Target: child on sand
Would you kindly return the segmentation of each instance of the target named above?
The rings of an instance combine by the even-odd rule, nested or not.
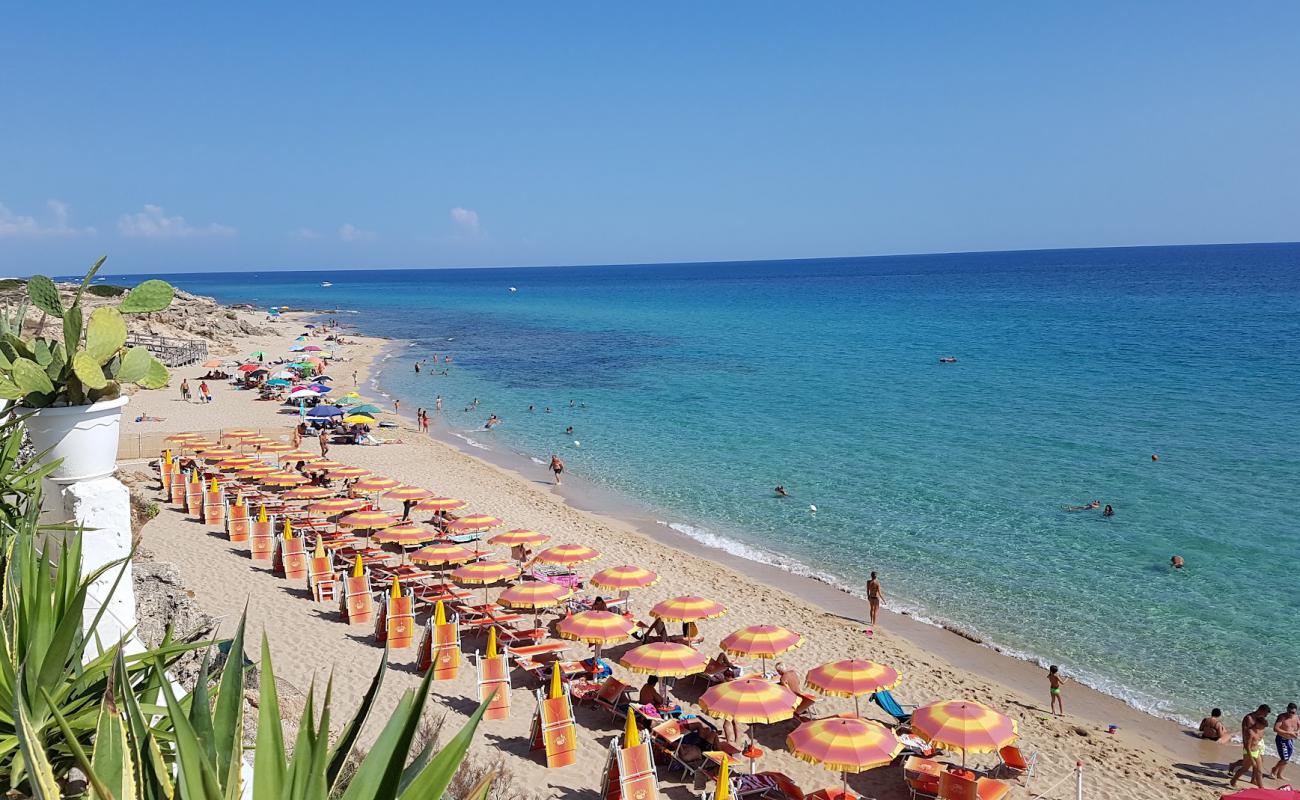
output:
[[[1048,677],[1049,683],[1050,707],[1052,712],[1058,716],[1064,716],[1063,701],[1061,695],[1061,688],[1064,681],[1059,672],[1059,667],[1055,665],[1051,665]]]

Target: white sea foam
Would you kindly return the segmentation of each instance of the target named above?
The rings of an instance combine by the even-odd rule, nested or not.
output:
[[[466,435],[452,431],[452,435],[462,440],[467,444],[472,447],[483,450],[490,450],[490,447],[477,441]]]

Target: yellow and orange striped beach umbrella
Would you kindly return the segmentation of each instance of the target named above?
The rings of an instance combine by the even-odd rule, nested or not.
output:
[[[596,645],[605,645],[629,640],[634,626],[633,621],[621,615],[612,612],[591,610],[577,613],[566,617],[557,623],[556,630],[560,637]]]
[[[408,485],[401,485],[385,493],[385,497],[392,500],[399,500],[403,501],[414,500],[421,500],[433,496],[429,490],[419,487]]]
[[[202,434],[191,432],[184,432],[170,435],[164,438],[164,442],[175,443],[180,443],[203,439]]]
[[[465,548],[450,542],[436,542],[412,553],[410,558],[413,562],[438,566],[452,564],[463,564],[476,558],[476,554]]]
[[[202,451],[201,456],[205,461],[218,461],[238,455],[237,451],[228,447],[220,446],[222,447],[207,448]]]
[[[624,653],[619,663],[632,672],[667,677],[682,677],[703,672],[709,660],[702,654],[688,645],[672,642],[655,642],[641,645]]]
[[[491,515],[483,514],[468,514],[447,525],[448,530],[457,533],[466,533],[487,530],[502,525],[503,521]]]
[[[805,683],[811,688],[825,695],[834,697],[855,698],[896,687],[901,681],[901,674],[892,667],[867,660],[851,659],[832,662],[815,667],[807,672]]]
[[[914,711],[911,723],[913,730],[924,739],[942,747],[962,749],[964,762],[966,752],[993,752],[1014,742],[1017,737],[1017,726],[1014,720],[981,703],[967,700],[949,700],[920,707]]]
[[[367,476],[371,474],[369,470],[360,467],[344,465],[346,466],[325,469],[326,474],[332,478],[340,478],[344,479],[359,478]]]
[[[300,450],[292,450],[279,454],[276,458],[277,461],[282,463],[299,461],[312,462],[319,460],[321,456]]]
[[[207,439],[200,438],[187,440],[181,443],[181,449],[191,451],[197,453],[205,450],[225,446]]]
[[[646,588],[656,583],[659,579],[658,574],[646,568],[630,565],[623,565],[605,569],[596,573],[591,577],[590,582],[595,587],[618,591],[629,591],[635,589]]]
[[[549,535],[531,529],[516,529],[494,535],[486,540],[489,544],[509,546],[539,544],[549,540]]]
[[[756,657],[767,659],[788,652],[802,645],[804,637],[780,626],[768,625],[756,625],[746,627],[736,631],[724,638],[720,644],[723,651],[732,655]]]
[[[237,444],[242,447],[248,446],[257,447],[273,443],[277,441],[268,437],[260,435],[244,439],[238,440]]]
[[[224,459],[216,465],[218,469],[224,471],[237,470],[260,463],[257,459],[243,456],[237,456]]]
[[[284,442],[272,441],[268,443],[259,445],[257,448],[260,452],[267,453],[282,453],[295,451],[297,448],[288,443]]]
[[[242,479],[255,480],[267,475],[280,472],[277,467],[268,464],[257,463],[238,470],[238,476]]]
[[[653,606],[650,613],[655,617],[666,621],[687,622],[711,619],[723,616],[727,610],[721,603],[697,596],[680,596],[665,600]]]
[[[514,564],[507,562],[487,560],[466,564],[452,571],[451,576],[455,581],[465,584],[480,584],[485,585],[502,581],[514,579],[520,575],[521,570]]]
[[[369,493],[374,492],[384,492],[401,486],[400,482],[390,477],[373,475],[368,475],[355,482],[352,486],[353,491]]]
[[[576,544],[559,544],[546,549],[538,553],[533,559],[538,562],[569,566],[599,558],[600,552],[584,545]]]
[[[832,717],[810,721],[801,725],[786,738],[787,746],[797,758],[842,773],[843,789],[847,797],[847,773],[857,773],[891,764],[903,746],[893,732],[879,723],[860,719]]]
[[[356,510],[365,506],[366,501],[355,498],[341,498],[335,497],[313,503],[307,506],[307,510],[313,513],[328,516]]]
[[[402,523],[376,531],[372,537],[376,542],[397,544],[403,546],[414,546],[433,541],[438,538],[438,533],[413,523]]]
[[[345,515],[338,520],[338,524],[343,527],[376,530],[393,526],[397,524],[398,520],[383,510],[372,509],[370,510],[361,510]]]
[[[262,475],[259,481],[263,485],[279,487],[293,487],[300,486],[307,483],[308,479],[301,475],[289,472],[275,472]]]
[[[498,603],[508,608],[521,609],[538,609],[556,606],[568,599],[574,592],[565,586],[542,581],[526,581],[507,588],[497,598]]]
[[[325,498],[332,496],[334,492],[326,487],[320,486],[299,486],[283,493],[281,497],[287,500],[313,500]]]
[[[442,497],[440,496],[427,498],[420,501],[416,504],[415,509],[423,511],[448,511],[460,509],[467,505],[465,501],[449,497]]]
[[[326,471],[330,469],[343,467],[347,465],[337,461],[318,457],[312,464],[313,471]]]
[[[738,723],[770,723],[791,719],[800,699],[786,687],[759,678],[740,678],[713,686],[704,692],[699,699],[699,704],[707,713],[721,718],[734,720]]]
[[[221,434],[221,439],[240,440],[257,437],[261,434],[256,430],[244,428],[226,429]]]

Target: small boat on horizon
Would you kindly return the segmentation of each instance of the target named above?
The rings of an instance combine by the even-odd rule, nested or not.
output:
[[[326,281],[322,281],[320,285],[323,287],[331,287],[333,286],[332,282]]]

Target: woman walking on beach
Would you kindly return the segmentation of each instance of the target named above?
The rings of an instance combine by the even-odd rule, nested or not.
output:
[[[329,448],[329,436],[326,430],[322,429],[319,435],[319,442],[321,457],[324,458],[327,456]]]
[[[878,612],[883,598],[883,594],[877,572],[872,571],[867,586],[867,590],[870,613],[870,622],[873,628],[877,625]]]
[[[555,484],[560,486],[562,482],[561,477],[564,470],[564,463],[557,457],[559,456],[553,453],[550,464],[550,468],[554,475]]]

